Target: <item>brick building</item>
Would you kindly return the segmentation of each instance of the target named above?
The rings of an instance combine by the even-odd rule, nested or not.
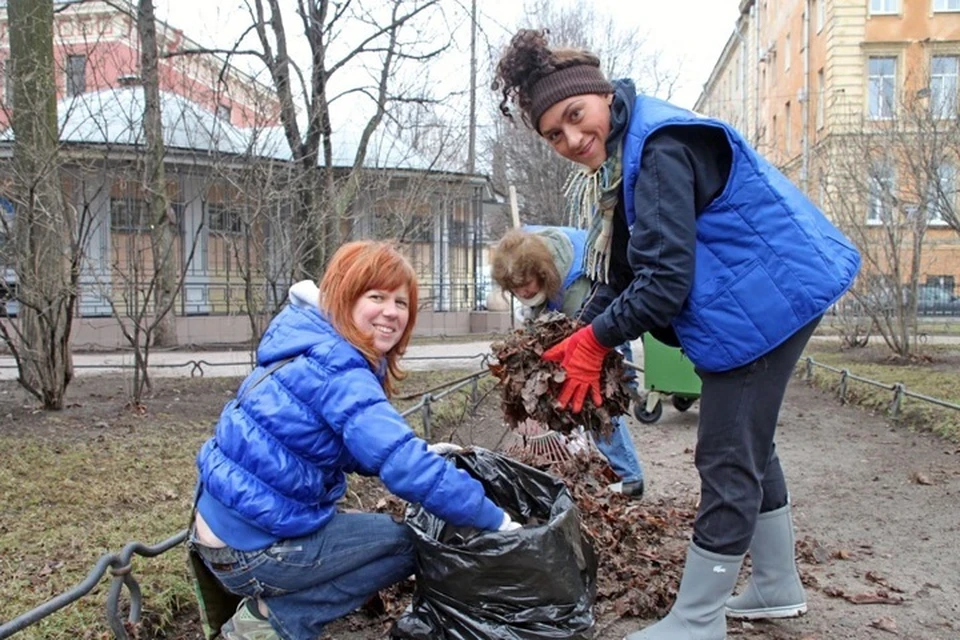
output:
[[[865,260],[863,281],[917,278],[923,293],[946,300],[960,291],[960,234],[948,223],[958,210],[957,170],[960,166],[960,0],[742,0],[740,16],[694,108],[732,123],[853,237],[867,253],[880,253],[878,247],[890,242],[887,230],[910,231],[903,238],[916,238],[918,250],[907,239],[892,254],[873,261]],[[916,249],[921,258],[915,269],[907,268]],[[927,222],[917,226],[917,215]]]

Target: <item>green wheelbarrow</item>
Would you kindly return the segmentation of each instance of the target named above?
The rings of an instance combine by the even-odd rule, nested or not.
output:
[[[674,407],[681,412],[687,411],[700,396],[701,390],[701,381],[694,368],[693,364],[683,353],[681,349],[668,346],[647,333],[642,336],[644,359],[644,367],[627,362],[627,366],[644,373],[645,396],[637,398],[634,404],[634,416],[642,423],[655,423],[662,417],[664,399],[669,397]]]

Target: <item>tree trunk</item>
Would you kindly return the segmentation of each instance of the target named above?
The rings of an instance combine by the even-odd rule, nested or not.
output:
[[[145,102],[143,123],[146,146],[146,154],[144,166],[144,181],[145,191],[149,196],[149,218],[151,222],[152,250],[155,273],[154,309],[156,314],[153,333],[153,346],[169,347],[177,345],[176,316],[173,309],[178,286],[178,269],[175,243],[178,225],[167,198],[164,162],[165,151],[161,116],[156,28],[153,0],[139,0],[138,27],[141,50],[141,70]]]
[[[59,409],[63,407],[66,388],[73,376],[70,347],[70,333],[74,295],[70,287],[71,219],[64,200],[57,163],[58,133],[53,48],[53,3],[33,0],[10,0],[8,4],[10,48],[15,106],[13,110],[15,194],[16,220],[15,225],[21,332],[20,383],[43,402],[46,409]]]

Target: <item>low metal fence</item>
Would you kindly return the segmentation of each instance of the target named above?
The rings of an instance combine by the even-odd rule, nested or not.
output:
[[[892,392],[893,396],[888,410],[891,416],[895,418],[899,416],[905,398],[911,398],[955,410],[960,410],[960,405],[947,401],[909,390],[903,383],[884,383],[853,374],[847,368],[839,368],[818,362],[810,356],[803,358],[805,368],[804,378],[812,381],[814,368],[818,367],[840,375],[837,391],[840,402],[847,402],[848,384],[850,380],[856,381]]]
[[[102,578],[109,573],[112,578],[105,607],[107,620],[114,637],[120,640],[127,640],[131,637],[128,632],[128,627],[134,627],[140,622],[142,609],[142,592],[133,572],[131,562],[134,555],[151,558],[177,547],[186,541],[189,530],[185,529],[152,547],[136,541],[128,543],[119,553],[109,553],[101,556],[84,580],[71,589],[59,595],[28,612],[0,625],[0,640],[8,638],[84,597],[96,588]],[[459,390],[470,387],[470,398],[473,405],[479,401],[479,381],[491,373],[486,366],[490,354],[481,353],[473,356],[423,356],[404,359],[433,360],[455,359],[460,360],[479,359],[483,369],[463,377],[443,383],[423,393],[405,397],[405,399],[420,398],[416,404],[401,411],[403,418],[420,411],[426,439],[430,439],[432,431],[432,410],[434,405]],[[203,376],[203,366],[237,366],[237,363],[212,363],[202,360],[192,360],[185,363],[162,365],[168,367],[191,367],[191,377],[197,371]],[[123,620],[120,602],[124,588],[128,591],[129,607],[126,621]],[[125,368],[118,366],[110,368]]]

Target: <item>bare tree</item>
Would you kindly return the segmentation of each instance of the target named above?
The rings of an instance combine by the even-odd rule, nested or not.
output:
[[[284,139],[288,144],[298,175],[289,185],[295,195],[294,210],[298,228],[307,230],[310,241],[296,261],[301,274],[312,277],[319,273],[349,227],[349,211],[356,198],[371,139],[392,104],[432,100],[422,83],[409,91],[400,90],[395,78],[404,62],[422,63],[435,58],[447,45],[432,45],[422,26],[439,10],[439,0],[387,0],[335,3],[328,0],[296,0],[295,14],[310,54],[309,67],[303,70],[291,52],[293,41],[280,0],[246,0],[257,49],[241,49],[242,37],[235,48],[221,53],[253,55],[265,66],[280,104],[279,116]],[[341,160],[334,154],[338,130],[334,118],[335,105],[346,98],[364,97],[367,103],[356,109],[344,105],[342,116],[353,122],[362,122],[347,171],[335,171]],[[178,53],[213,52],[208,49]],[[343,33],[350,31],[349,45]]]
[[[144,96],[143,128],[145,141],[144,174],[143,182],[144,190],[149,196],[149,213],[153,259],[153,267],[156,273],[155,310],[153,344],[160,347],[170,347],[178,344],[176,316],[172,311],[178,287],[175,242],[178,225],[167,198],[164,161],[165,151],[162,124],[156,24],[153,0],[139,0],[137,20],[137,27],[140,40],[140,62]]]
[[[876,107],[884,117],[873,118],[850,114],[847,131],[823,147],[816,161],[822,166],[820,189],[824,195],[824,203],[847,235],[858,245],[863,261],[863,269],[847,300],[838,307],[844,339],[850,345],[865,344],[868,332],[876,332],[895,355],[907,359],[918,351],[918,302],[924,286],[921,280],[931,272],[932,260],[929,256],[933,238],[949,227],[957,228],[956,201],[960,143],[960,129],[955,118],[943,118],[939,105],[933,105],[928,92],[920,92],[903,100]]]
[[[8,4],[9,25],[13,90],[17,104],[12,113],[14,138],[14,234],[19,315],[18,321],[2,325],[2,337],[18,363],[18,382],[48,409],[62,409],[66,389],[73,375],[70,342],[72,314],[76,297],[75,280],[70,253],[74,219],[64,200],[58,164],[58,137],[53,49],[53,4],[28,0],[11,0]]]

